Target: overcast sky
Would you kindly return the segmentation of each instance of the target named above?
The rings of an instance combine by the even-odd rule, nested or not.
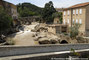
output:
[[[20,3],[27,2],[31,3],[40,7],[44,7],[45,3],[50,2],[48,1],[52,1],[54,4],[55,9],[56,8],[60,8],[64,7],[64,8],[77,4],[82,3],[89,2],[89,0],[4,0],[7,1],[16,5],[16,4]]]

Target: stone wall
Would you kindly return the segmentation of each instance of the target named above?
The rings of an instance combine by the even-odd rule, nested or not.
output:
[[[72,48],[76,50],[87,49],[89,49],[89,44],[66,44],[64,45],[47,45],[33,46],[0,46],[0,57],[10,56],[21,55],[30,54],[43,53],[54,52],[67,51],[68,51]]]

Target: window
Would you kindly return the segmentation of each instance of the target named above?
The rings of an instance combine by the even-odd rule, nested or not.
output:
[[[66,11],[64,11],[64,15],[66,15]]]
[[[68,25],[69,23],[69,18],[67,21]]]
[[[82,9],[80,9],[79,13],[82,14]]]
[[[82,20],[80,18],[79,23],[82,24]]]
[[[76,14],[78,14],[78,9],[76,9]]]
[[[69,9],[67,13],[68,13],[69,16]]]
[[[76,23],[78,23],[78,19],[76,19]]]
[[[73,14],[75,14],[75,10],[73,10]]]
[[[64,25],[65,23],[65,18],[64,20]]]
[[[73,18],[73,22],[74,24],[74,20]]]

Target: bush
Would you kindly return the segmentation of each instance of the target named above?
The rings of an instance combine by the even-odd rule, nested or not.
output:
[[[80,24],[74,24],[70,29],[70,37],[74,38],[73,37],[75,38],[79,33],[79,30]]]

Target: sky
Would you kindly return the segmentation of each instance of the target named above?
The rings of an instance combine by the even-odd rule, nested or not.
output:
[[[89,2],[89,0],[4,0],[7,1],[16,5],[16,4],[26,2],[31,3],[40,7],[44,7],[45,3],[49,3],[47,2],[52,1],[54,5],[55,8],[66,8],[76,4],[82,3]]]

